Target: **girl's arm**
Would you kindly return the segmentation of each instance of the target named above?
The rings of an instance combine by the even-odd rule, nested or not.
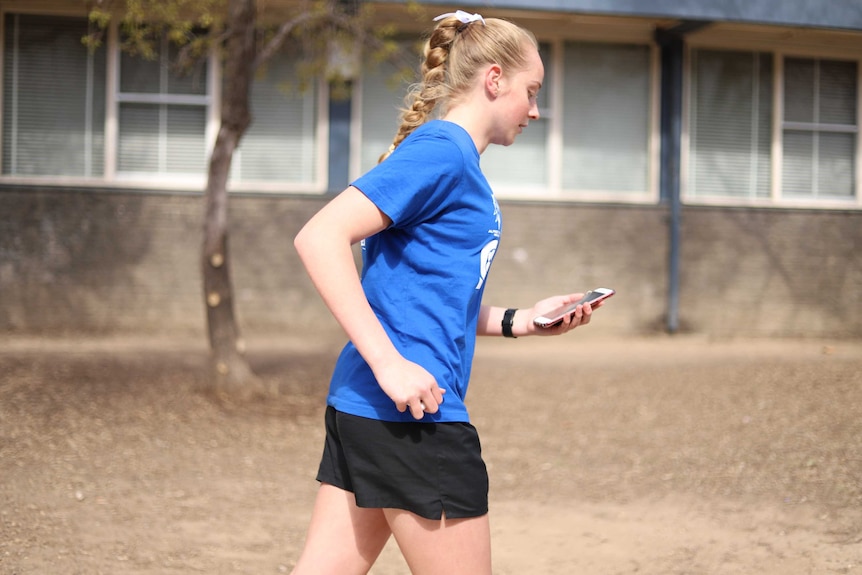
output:
[[[409,408],[417,420],[424,415],[421,409],[434,414],[442,398],[442,392],[431,375],[420,366],[404,359],[392,343],[366,298],[357,273],[352,246],[363,239],[387,228],[392,221],[358,189],[350,187],[333,199],[308,221],[295,238],[294,245],[315,287],[329,309],[374,373],[380,386],[402,412]]]
[[[592,311],[601,306],[601,302],[591,307],[589,303],[578,307],[570,317],[564,318],[562,323],[556,326],[548,328],[542,328],[533,324],[533,318],[557,307],[577,301],[584,295],[579,293],[575,293],[562,296],[553,296],[537,302],[531,309],[518,309],[514,314],[512,326],[512,334],[516,337],[532,335],[561,335],[579,326],[585,325],[590,322]],[[486,305],[482,305],[480,311],[477,327],[477,335],[502,335],[502,323],[506,308]]]

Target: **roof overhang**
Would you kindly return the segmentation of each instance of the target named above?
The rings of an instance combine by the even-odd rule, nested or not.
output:
[[[467,10],[519,10],[561,12],[565,13],[637,17],[655,19],[665,19],[800,27],[807,28],[829,28],[862,31],[862,3],[843,0],[748,0],[740,2],[721,2],[713,0],[462,0],[454,6]],[[453,7],[453,2],[444,0],[422,0],[419,4],[431,6]],[[408,0],[373,0],[377,2],[405,4]]]

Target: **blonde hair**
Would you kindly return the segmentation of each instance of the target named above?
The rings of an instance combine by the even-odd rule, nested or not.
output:
[[[531,32],[505,20],[493,18],[465,23],[453,16],[441,21],[432,32],[424,48],[420,82],[412,87],[405,98],[405,106],[402,110],[400,126],[388,151],[379,158],[380,163],[393,152],[397,146],[418,127],[429,120],[436,107],[439,115],[445,114],[446,108],[470,89],[477,71],[484,65],[497,63],[507,73],[523,69],[528,65],[529,48],[538,48],[537,40]]]

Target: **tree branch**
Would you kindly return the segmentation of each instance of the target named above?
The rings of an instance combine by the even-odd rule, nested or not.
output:
[[[314,12],[304,12],[296,17],[281,24],[273,38],[259,51],[253,63],[253,69],[256,69],[266,62],[275,54],[280,50],[289,35],[296,27],[317,17]]]

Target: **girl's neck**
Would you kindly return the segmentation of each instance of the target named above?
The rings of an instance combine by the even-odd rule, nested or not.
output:
[[[479,154],[483,154],[489,143],[489,137],[485,125],[486,111],[464,103],[451,108],[442,119],[456,124],[460,126],[470,135]]]

